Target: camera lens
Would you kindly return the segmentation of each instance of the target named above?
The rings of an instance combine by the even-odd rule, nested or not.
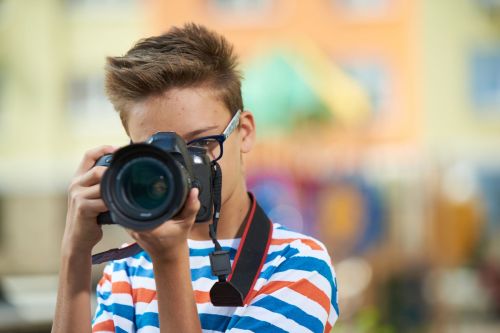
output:
[[[164,164],[153,158],[148,157],[132,159],[129,163],[125,164],[119,176],[119,180],[117,183],[121,188],[121,194],[126,202],[128,202],[131,208],[143,213],[143,217],[148,217],[158,211],[162,210],[170,204],[172,178],[171,174]]]
[[[178,159],[185,158],[172,148],[172,152],[148,143],[138,143],[124,147],[113,154],[113,158],[101,182],[101,196],[109,209],[111,219],[116,223],[128,228],[136,230],[144,230],[151,229],[169,220],[181,210],[191,187],[192,180],[188,171]],[[170,147],[167,142],[164,147]]]

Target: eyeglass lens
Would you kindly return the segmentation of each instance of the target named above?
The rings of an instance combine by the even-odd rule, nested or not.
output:
[[[191,143],[189,146],[200,148],[204,149],[209,157],[211,161],[213,161],[221,157],[221,145],[219,141],[215,139],[211,138],[206,138],[208,139],[197,140]]]

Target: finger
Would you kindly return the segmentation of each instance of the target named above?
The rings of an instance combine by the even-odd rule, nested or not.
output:
[[[87,187],[86,187],[82,189],[82,196],[87,199],[101,199],[100,184],[100,183]]]
[[[82,204],[81,209],[82,215],[86,216],[87,217],[95,217],[100,213],[102,213],[108,211],[107,207],[102,199],[91,199],[89,200],[85,200]]]
[[[126,228],[127,233],[137,242],[139,243],[140,242],[143,240],[144,232],[139,232],[132,229],[128,229]]]
[[[135,240],[137,240],[138,236],[137,232],[134,230],[133,229],[125,228],[126,232]]]
[[[119,148],[109,145],[105,145],[88,150],[85,154],[78,168],[77,169],[76,174],[83,174],[94,166],[97,160],[102,156],[106,154],[111,154]]]
[[[101,180],[103,175],[107,168],[102,166],[96,166],[85,173],[81,175],[78,181],[79,185],[85,187],[89,187],[100,183]]]
[[[198,197],[199,192],[198,188],[193,188],[190,192],[182,210],[175,218],[177,220],[185,220],[189,219],[194,218],[199,210],[200,206],[200,203]]]

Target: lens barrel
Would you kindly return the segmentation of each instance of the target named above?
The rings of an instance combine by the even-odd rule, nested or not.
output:
[[[191,178],[185,167],[175,158],[175,154],[169,153],[153,145],[140,143],[127,146],[116,152],[113,156],[111,164],[106,171],[101,182],[101,195],[109,209],[113,221],[127,228],[138,230],[152,229],[175,216],[182,208],[191,186]]]

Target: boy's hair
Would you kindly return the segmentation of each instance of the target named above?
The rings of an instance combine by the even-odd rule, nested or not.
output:
[[[127,121],[127,113],[130,104],[139,102],[148,97],[158,95],[172,88],[183,88],[204,86],[214,90],[222,100],[229,111],[233,114],[238,110],[243,110],[243,105],[241,93],[241,83],[242,75],[237,69],[237,58],[233,51],[233,46],[222,36],[199,25],[191,23],[185,25],[181,28],[173,27],[162,35],[143,39],[138,42],[123,57],[108,57],[105,69],[105,86],[106,92],[115,109],[119,112],[124,127],[128,134]]]

